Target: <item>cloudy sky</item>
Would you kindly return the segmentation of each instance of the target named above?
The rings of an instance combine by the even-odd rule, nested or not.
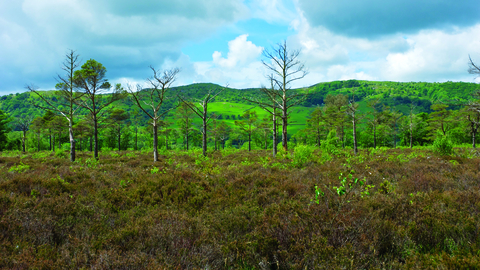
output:
[[[176,85],[204,82],[210,82],[238,88],[258,87],[267,84],[264,68],[261,63],[263,50],[270,50],[278,43],[286,39],[289,49],[301,49],[301,59],[310,72],[303,80],[297,81],[296,87],[308,86],[319,82],[350,79],[401,81],[426,81],[430,82],[459,81],[473,82],[475,78],[467,72],[468,56],[480,64],[480,5],[477,0],[336,0],[175,0],[0,0],[0,94],[23,92],[26,84],[35,84],[41,89],[54,89],[56,74],[62,74],[61,65],[69,48],[75,50],[84,62],[89,59],[95,59],[107,68],[107,76],[111,82],[142,84],[152,75],[149,65],[158,69],[181,68]]]

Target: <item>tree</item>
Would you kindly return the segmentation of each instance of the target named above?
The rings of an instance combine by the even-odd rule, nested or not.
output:
[[[263,133],[263,137],[264,149],[267,150],[268,148],[268,136],[270,129],[271,131],[270,123],[270,119],[267,115],[266,117],[264,117],[258,125],[258,129],[262,131]]]
[[[431,137],[434,137],[436,133],[436,130],[440,131],[445,137],[447,133],[451,128],[452,126],[452,121],[451,117],[452,115],[452,111],[447,109],[449,106],[446,104],[436,103],[438,104],[434,104],[430,107],[433,111],[430,115],[429,124],[431,131]]]
[[[44,118],[39,116],[34,119],[33,120],[30,127],[37,135],[37,151],[40,151],[40,140],[42,131],[45,127],[45,122]]]
[[[239,127],[239,128],[246,136],[248,140],[248,151],[251,151],[251,142],[252,134],[255,128],[256,123],[258,119],[258,117],[256,111],[248,110],[243,113],[242,115],[242,120],[235,121],[235,125]]]
[[[153,146],[154,162],[158,162],[158,129],[160,118],[171,110],[164,110],[162,106],[166,99],[169,99],[166,95],[180,70],[176,68],[160,72],[151,66],[150,68],[153,72],[153,76],[147,80],[151,88],[144,90],[138,85],[136,91],[131,87],[129,85],[129,91],[135,102],[140,109],[151,119],[151,123],[153,127]]]
[[[193,130],[192,126],[194,113],[190,108],[190,107],[183,102],[181,102],[179,106],[176,110],[176,114],[178,118],[178,123],[180,132],[183,136],[184,138],[184,142],[186,150],[189,150],[189,136],[192,130]],[[190,104],[191,107],[194,104]]]
[[[229,125],[222,121],[219,121],[219,122],[216,127],[216,133],[218,137],[222,144],[224,150],[225,146],[225,141],[228,139],[231,132],[231,128]]]
[[[136,108],[133,110],[132,117],[132,123],[134,127],[135,136],[134,143],[134,150],[137,151],[138,149],[138,130],[140,119],[141,121],[140,114],[138,108]]]
[[[416,106],[412,103],[410,105],[409,123],[409,135],[410,133],[409,140],[409,144],[410,148],[413,148],[413,138],[414,128],[416,124],[416,123],[414,120],[415,117],[414,110]]]
[[[316,145],[319,147],[321,142],[321,133],[322,135],[324,125],[323,124],[323,111],[321,107],[316,107],[312,113],[310,115],[310,119],[307,120],[307,131],[312,134],[314,135]]]
[[[80,138],[80,150],[83,150],[83,141],[93,136],[93,134],[92,125],[87,121],[89,120],[82,119],[75,124],[74,128],[75,134],[79,134],[76,136],[79,140]]]
[[[160,120],[162,121],[159,121],[159,127],[161,127],[161,134],[165,135],[164,136],[165,142],[165,149],[168,150],[169,148],[169,141],[170,135],[175,136],[175,130],[169,127],[170,126],[173,124],[168,121],[164,120]]]
[[[352,88],[352,98],[348,103],[346,112],[351,118],[353,130],[353,145],[354,155],[357,155],[358,151],[357,144],[357,137],[356,128],[358,121],[358,117],[356,114],[358,107],[358,105],[355,101],[355,94],[356,88]]]
[[[58,146],[60,150],[61,147],[61,135],[63,130],[64,132],[64,129],[68,124],[67,120],[64,118],[57,115],[56,114],[48,124],[51,129],[53,134],[53,138],[57,137]],[[53,144],[52,142],[53,148],[54,151],[55,142],[55,139],[53,139]]]
[[[46,129],[48,130],[49,140],[49,151],[54,151],[54,143],[53,145],[54,139],[54,135],[52,127],[50,124],[53,119],[54,119],[55,115],[52,111],[49,110],[48,109],[42,117],[45,124]]]
[[[343,147],[345,147],[345,125],[347,113],[346,115],[346,109],[348,102],[347,96],[341,94],[335,95],[328,94],[325,99],[324,114],[324,118],[329,130],[336,129],[337,133],[340,138]]]
[[[75,142],[73,129],[74,123],[74,116],[80,107],[79,102],[83,94],[75,91],[74,75],[75,71],[79,64],[79,55],[72,50],[70,50],[66,55],[66,59],[62,64],[62,69],[67,73],[63,76],[57,75],[57,85],[55,86],[58,91],[56,95],[57,97],[53,96],[53,97],[41,94],[34,85],[27,86],[28,90],[38,95],[48,106],[45,108],[37,104],[36,106],[49,110],[53,110],[60,114],[67,119],[69,126],[70,152],[70,158],[71,162],[75,161]]]
[[[480,91],[478,91],[474,94],[477,100],[473,101],[472,101],[467,104],[467,109],[468,113],[467,118],[470,124],[470,128],[472,136],[472,147],[476,149],[476,135],[480,126]],[[475,75],[480,76],[480,67],[476,65],[473,61],[469,55],[469,73]]]
[[[373,141],[373,148],[375,149],[377,145],[377,127],[382,123],[384,119],[383,114],[378,108],[380,101],[377,97],[376,99],[369,100],[367,103],[368,107],[372,108],[373,112],[371,114],[372,117],[369,121],[370,126],[372,127]]]
[[[6,134],[10,131],[10,129],[8,125],[11,120],[7,114],[1,110],[0,111],[0,151],[2,151],[6,148],[7,144],[7,138]]]
[[[469,67],[468,71],[470,74],[477,75],[478,78],[480,75],[480,66],[479,66],[473,62],[472,58],[469,55]]]
[[[273,99],[268,96],[268,93],[272,92],[273,94],[275,91],[273,78],[269,80],[271,85],[270,89],[266,89],[266,87],[262,87],[260,90],[262,93],[267,94],[269,100],[267,103],[257,98],[243,98],[246,100],[254,103],[258,105],[272,116],[272,153],[273,157],[275,157],[277,153],[277,120],[279,116],[278,110],[278,106],[274,95],[272,95]],[[235,119],[235,116],[232,118]]]
[[[388,120],[389,118],[391,125],[392,123],[393,139],[393,145],[396,149],[397,141],[398,125],[397,124],[399,119],[403,116],[402,113],[395,109],[391,109],[388,113]]]
[[[20,130],[22,133],[22,152],[26,153],[26,145],[27,131],[29,130],[31,123],[33,119],[33,116],[29,115],[22,115],[22,116],[16,118],[15,124],[16,128]]]
[[[184,97],[178,96],[180,100],[196,114],[202,121],[202,127],[201,131],[202,135],[202,152],[205,157],[207,153],[207,127],[209,122],[214,115],[215,114],[208,114],[208,104],[214,101],[216,97],[228,87],[228,85],[217,92],[216,93],[211,90],[201,99],[197,100],[199,107],[195,106],[195,104],[189,101]]]
[[[118,147],[118,151],[122,150],[121,149],[121,133],[123,129],[125,126],[125,121],[129,118],[129,114],[122,109],[113,109],[108,117],[107,121],[110,128],[115,132],[117,139]]]
[[[94,158],[98,160],[98,152],[99,148],[98,143],[98,125],[99,121],[104,115],[104,109],[112,103],[124,97],[124,91],[120,84],[116,84],[113,90],[106,77],[106,68],[100,63],[91,58],[83,65],[82,65],[80,70],[75,70],[73,78],[74,86],[82,91],[82,101],[75,100],[76,104],[86,109],[91,115],[94,127]]]
[[[272,108],[278,108],[281,110],[282,128],[282,145],[285,150],[288,150],[287,139],[287,131],[289,111],[290,108],[302,102],[306,99],[307,95],[291,89],[291,84],[295,81],[304,78],[308,73],[303,63],[298,60],[300,52],[299,50],[289,51],[287,47],[287,43],[285,40],[283,43],[279,43],[272,51],[264,50],[263,54],[268,60],[261,60],[265,67],[272,73],[268,77],[272,85],[272,88],[261,88],[261,90],[275,106]],[[263,103],[264,106],[270,107],[271,104]]]

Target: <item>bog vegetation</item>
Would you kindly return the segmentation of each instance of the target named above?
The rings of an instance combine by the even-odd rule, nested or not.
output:
[[[318,84],[304,89],[292,89],[289,83],[304,77],[307,72],[297,58],[299,52],[289,52],[284,43],[264,55],[274,62],[263,62],[272,72],[269,88],[238,90],[211,84],[171,87],[180,69],[160,71],[152,67],[153,76],[147,80],[149,87],[110,85],[103,65],[91,58],[79,68],[78,55],[70,50],[55,91],[40,91],[33,85],[28,86],[29,92],[0,97],[0,268],[7,269],[162,269],[317,269],[480,268],[479,202],[480,196],[479,153],[476,149],[477,132],[480,125],[480,108],[476,83],[415,83],[373,82],[352,80]],[[470,60],[470,73],[480,75],[480,69]]]
[[[331,145],[320,150],[316,147],[300,145],[288,152],[281,151],[274,159],[266,150],[238,150],[231,148],[203,155],[201,149],[165,151],[155,163],[149,151],[101,151],[99,160],[94,159],[91,152],[79,152],[75,162],[68,162],[68,150],[31,152],[2,152],[0,162],[0,269],[88,269],[338,269],[396,269],[400,268],[445,269],[475,269],[480,267],[480,225],[479,153],[469,148],[454,148],[445,156],[442,148],[432,147],[360,149],[355,157],[351,151]]]

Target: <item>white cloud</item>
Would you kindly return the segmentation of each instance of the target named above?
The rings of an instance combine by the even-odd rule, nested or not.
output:
[[[476,56],[480,59],[480,23],[478,25],[453,32],[446,32],[438,30],[426,30],[407,38],[412,45],[408,51],[400,53],[389,53],[385,58],[385,63],[382,69],[382,76],[389,76],[392,80],[407,81],[440,81],[464,79],[468,81],[470,76],[467,72],[468,55]]]
[[[453,80],[474,81],[467,71],[468,54],[477,55],[480,60],[480,24],[471,27],[459,28],[452,30],[425,30],[413,35],[397,34],[376,39],[358,38],[344,36],[333,33],[323,27],[312,27],[300,12],[300,17],[293,22],[298,32],[296,35],[289,37],[289,44],[294,48],[300,48],[302,52],[301,57],[310,73],[302,82],[306,85],[314,84],[323,81],[351,79],[404,81],[442,81]]]
[[[264,72],[264,68],[259,58],[263,50],[263,47],[258,46],[247,40],[248,34],[238,36],[238,37],[228,42],[229,50],[226,58],[222,57],[222,53],[217,51],[212,54],[212,61],[206,62],[197,62],[193,63],[197,79],[205,80],[203,82],[211,82],[223,85],[229,85],[229,87],[244,88],[259,87],[265,82]],[[202,82],[200,81],[196,80],[196,82]]]
[[[149,75],[148,66],[163,63],[167,58],[174,59],[181,57],[181,48],[188,41],[203,39],[215,32],[218,28],[248,17],[248,10],[242,0],[209,0],[205,1],[189,0],[174,1],[158,0],[121,1],[117,0],[96,1],[92,0],[21,0],[17,1],[0,1],[0,59],[2,63],[0,70],[0,91],[7,92],[17,91],[28,83],[36,83],[43,89],[51,89],[55,84],[54,75],[60,71],[60,65],[67,49],[75,49],[84,61],[92,57],[101,63],[108,69],[107,76],[112,80],[123,77],[141,78]]]
[[[229,51],[227,55],[227,58],[223,58],[221,52],[215,51],[212,56],[213,60],[213,63],[223,68],[235,68],[249,63],[260,56],[264,48],[257,46],[250,41],[247,41],[248,34],[245,34],[238,37],[233,40],[228,42]]]

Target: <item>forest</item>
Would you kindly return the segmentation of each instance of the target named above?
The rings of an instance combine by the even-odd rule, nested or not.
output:
[[[54,91],[41,91],[33,84],[27,85],[28,92],[0,96],[0,255],[0,269],[347,269],[480,269],[480,152],[475,148],[480,118],[478,84],[461,82],[428,83],[422,82],[384,82],[352,80],[325,82],[299,89],[288,88],[283,77],[270,76],[271,87],[240,89],[206,83],[172,87],[179,69],[159,70],[151,67],[152,74],[145,83],[149,86],[109,84],[104,65],[90,58],[80,68],[73,50],[64,63],[65,74],[60,76]],[[291,74],[297,74],[293,81],[305,75],[300,64]]]

